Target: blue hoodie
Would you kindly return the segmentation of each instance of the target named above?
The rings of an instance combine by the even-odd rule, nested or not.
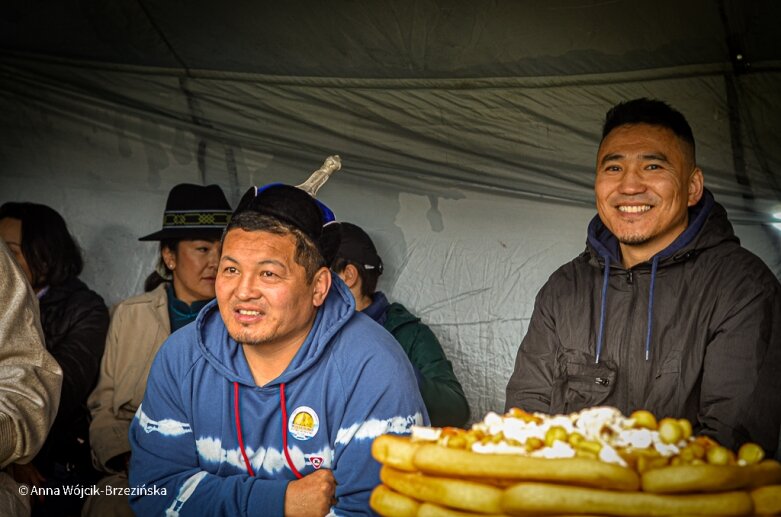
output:
[[[429,420],[409,361],[392,336],[368,317],[354,310],[354,301],[347,287],[334,274],[332,287],[304,343],[286,370],[277,378],[261,388],[256,385],[240,345],[228,335],[215,300],[202,310],[195,322],[172,334],[161,348],[150,371],[144,399],[128,432],[131,444],[130,487],[142,487],[130,497],[131,506],[138,515],[196,516],[213,515],[240,516],[248,515],[283,516],[287,484],[320,468],[332,469],[337,483],[333,515],[372,515],[368,502],[371,490],[379,483],[379,464],[370,457],[371,440],[382,433],[409,434],[411,425],[427,425]]]

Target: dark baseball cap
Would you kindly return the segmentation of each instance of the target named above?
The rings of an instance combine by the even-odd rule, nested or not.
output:
[[[329,227],[335,225],[333,212],[324,204],[300,188],[280,183],[273,183],[260,187],[251,187],[242,198],[233,214],[233,218],[244,211],[251,211],[272,217],[298,229],[311,239],[320,252],[326,263],[331,264],[338,245],[338,232]]]
[[[371,239],[365,231],[356,225],[346,222],[337,223],[340,234],[340,244],[337,252],[336,257],[345,259],[350,262],[357,264],[368,270],[377,270],[378,274],[381,274],[383,270],[383,264]]]

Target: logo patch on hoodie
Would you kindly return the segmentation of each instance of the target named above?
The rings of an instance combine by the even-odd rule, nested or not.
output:
[[[310,456],[309,459],[311,464],[316,470],[320,468],[323,462],[323,458],[318,456]]]
[[[312,408],[305,406],[300,406],[292,412],[289,418],[288,425],[288,429],[292,436],[298,440],[308,440],[316,435],[319,428],[319,418]]]

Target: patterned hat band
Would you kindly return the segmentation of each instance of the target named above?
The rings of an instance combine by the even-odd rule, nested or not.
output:
[[[231,212],[225,211],[200,211],[165,211],[163,221],[163,229],[176,228],[218,229],[222,230],[230,220],[231,216]]]

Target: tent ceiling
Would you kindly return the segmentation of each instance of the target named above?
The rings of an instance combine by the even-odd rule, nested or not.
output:
[[[616,72],[697,64],[729,63],[737,52],[753,63],[781,60],[776,24],[781,17],[781,3],[769,0],[743,2],[736,0],[643,1],[627,0],[480,1],[452,0],[317,1],[277,2],[242,0],[227,1],[72,0],[33,3],[19,0],[5,4],[0,22],[0,48],[77,59],[146,66],[239,72],[289,76],[387,78],[449,78],[550,76]]]
[[[708,171],[707,184],[736,218],[756,222],[776,221],[781,199],[781,131],[781,38],[775,25],[781,17],[781,2],[773,0],[493,0],[351,0],[282,2],[239,0],[224,2],[157,0],[26,2],[15,0],[3,5],[0,21],[0,101],[6,99],[7,132],[14,138],[31,117],[63,114],[123,135],[125,131],[154,146],[158,131],[135,131],[139,120],[197,137],[198,171],[203,181],[214,171],[228,174],[230,184],[239,184],[234,152],[245,160],[249,170],[299,170],[337,150],[357,176],[383,184],[391,182],[419,191],[422,184],[444,196],[453,188],[469,188],[593,207],[593,156],[604,109],[617,101],[642,96],[663,98],[686,113],[698,138],[698,162]],[[227,156],[224,163],[206,164],[206,149]]]

